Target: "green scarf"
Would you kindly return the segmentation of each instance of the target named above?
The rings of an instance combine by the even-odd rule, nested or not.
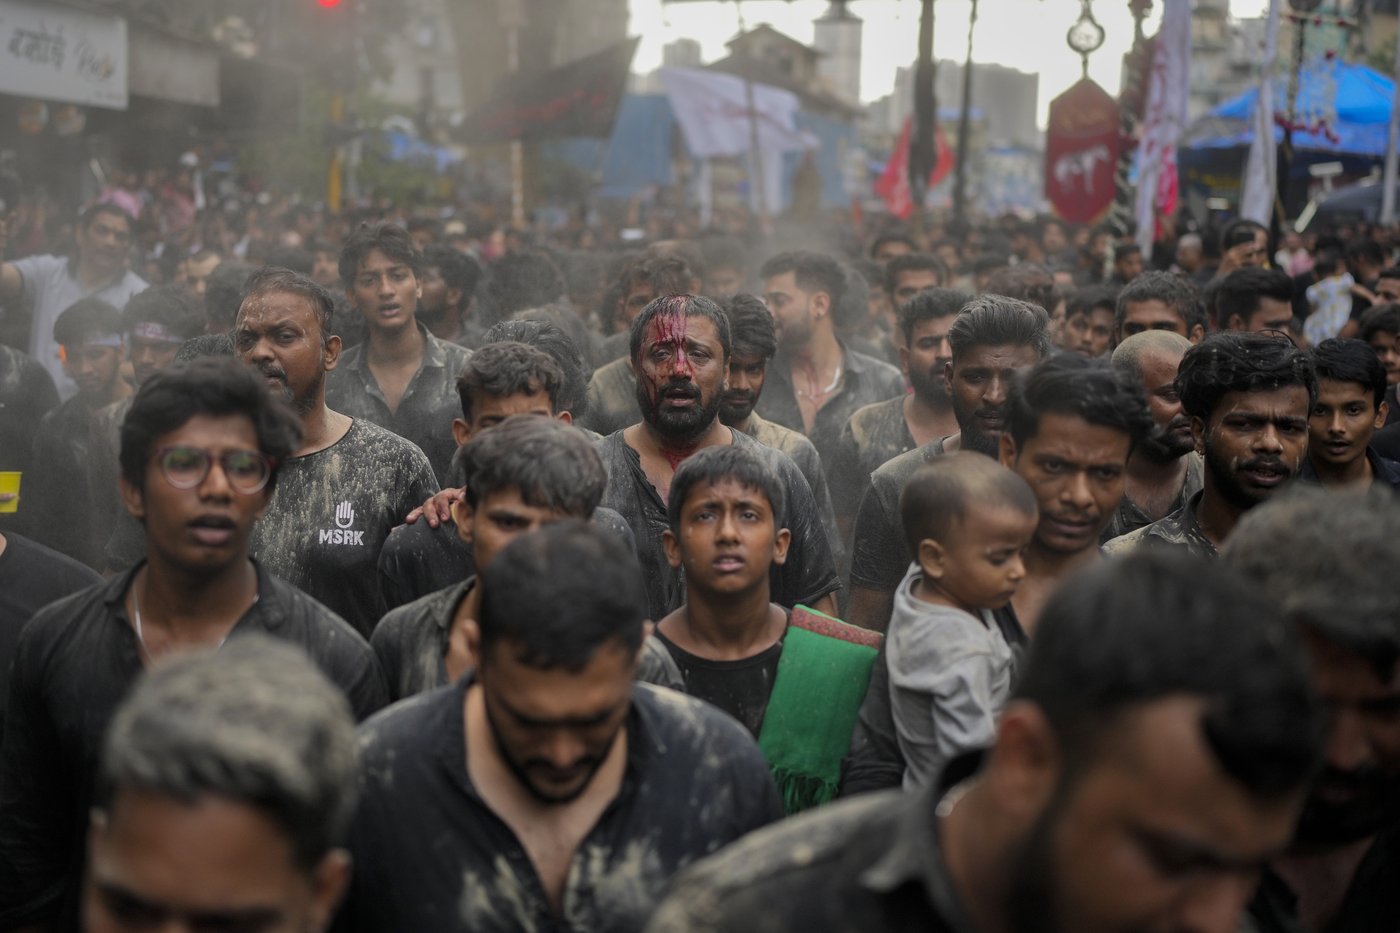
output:
[[[843,759],[847,755],[858,712],[865,696],[881,636],[799,605],[793,610],[759,737],[759,745],[773,772],[789,815],[830,801],[836,797]]]

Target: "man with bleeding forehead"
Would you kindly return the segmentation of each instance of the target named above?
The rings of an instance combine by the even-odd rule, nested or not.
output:
[[[643,420],[604,438],[599,449],[610,478],[601,505],[623,514],[634,531],[648,593],[650,618],[659,619],[683,605],[684,589],[681,572],[667,563],[661,537],[668,526],[667,505],[672,479],[680,463],[703,447],[734,444],[755,449],[768,459],[787,491],[787,510],[780,522],[792,532],[788,562],[773,569],[773,600],[788,607],[800,603],[833,613],[839,581],[809,485],[790,458],[725,425],[717,417],[725,385],[730,347],[729,325],[720,307],[710,299],[691,295],[669,295],[655,299],[634,319],[630,335],[630,354],[637,376],[637,400]]]

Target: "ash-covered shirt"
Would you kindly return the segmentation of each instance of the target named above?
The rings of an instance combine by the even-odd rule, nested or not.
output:
[[[737,933],[977,933],[942,854],[936,810],[941,799],[961,781],[973,775],[981,761],[974,755],[955,760],[935,784],[913,793],[889,791],[829,805],[754,834],[680,875],[647,928],[648,933]]]
[[[988,609],[975,616],[958,609],[925,603],[913,592],[923,573],[914,563],[896,593],[886,643],[891,708],[899,747],[906,764],[902,787],[909,790],[926,786],[958,755],[990,746],[994,740],[996,720],[1009,696],[1013,666],[1012,651]]]
[[[1179,547],[1199,556],[1213,558],[1219,556],[1216,547],[1205,535],[1200,526],[1197,516],[1197,511],[1204,492],[1198,492],[1178,509],[1159,520],[1107,542],[1103,547],[1104,554],[1111,557],[1122,557],[1141,547]]]
[[[828,456],[828,470],[833,501],[839,517],[846,522],[853,520],[872,473],[885,463],[916,446],[904,415],[905,396],[901,395],[857,409],[841,428],[836,442]]]
[[[587,404],[584,417],[579,422],[580,426],[593,430],[605,436],[640,422],[642,418],[637,398],[637,377],[627,356],[622,356],[595,370],[587,388]]]
[[[1099,539],[1101,545],[1115,538],[1129,533],[1152,523],[1152,519],[1134,502],[1125,494]],[[1203,488],[1203,458],[1195,452],[1185,454],[1187,458],[1187,468],[1182,486],[1167,513],[1175,512]]]
[[[648,596],[650,617],[656,621],[685,603],[683,573],[666,562],[661,535],[669,527],[666,505],[642,469],[639,453],[625,442],[622,430],[603,439],[598,449],[610,479],[601,504],[620,513],[632,527]],[[805,479],[790,458],[743,433],[730,429],[732,443],[763,453],[785,488],[787,502],[784,515],[776,516],[779,527],[787,527],[792,535],[786,563],[770,568],[771,600],[790,609],[799,603],[809,605],[839,588],[839,578],[815,502]]]
[[[588,931],[598,933],[641,931],[676,871],[784,815],[782,803],[760,750],[739,724],[703,702],[663,688],[636,684],[627,721],[627,762],[621,790],[580,845],[570,867],[559,916],[554,915],[530,857],[513,831],[492,811],[473,784],[468,772],[464,702],[471,678],[397,704],[363,725],[360,737],[360,801],[350,837],[354,877],[336,929],[357,933]]]
[[[367,342],[343,352],[336,368],[328,374],[326,382],[326,404],[333,410],[357,419],[365,419],[412,442],[426,455],[440,484],[444,482],[457,446],[452,433],[452,419],[463,416],[456,381],[473,351],[433,337],[420,322],[417,327],[424,340],[423,358],[419,368],[410,380],[396,410],[392,411],[369,365]]]
[[[801,433],[766,420],[754,413],[750,415],[747,433],[763,444],[787,455],[799,469],[807,481],[819,511],[822,526],[826,533],[838,574],[845,575],[845,549],[836,520],[836,516],[821,457],[813,444]]]
[[[424,454],[410,442],[370,422],[356,418],[346,435],[326,449],[285,461],[279,468],[273,498],[263,517],[255,524],[249,551],[272,572],[332,609],[367,637],[384,612],[378,572],[379,553],[389,533],[407,513],[438,491],[438,484]]]
[[[904,485],[919,467],[944,453],[944,439],[937,439],[924,446],[904,453],[887,462],[872,473],[860,503],[852,533],[852,558],[850,584],[881,592],[894,592],[908,570],[910,558],[903,533],[899,504]]]
[[[15,655],[0,766],[0,930],[63,916],[56,929],[74,927],[82,858],[103,736],[113,714],[144,669],[140,648],[123,600],[139,567],[43,608],[22,632]],[[362,637],[326,608],[256,565],[258,598],[229,632],[230,640],[256,632],[298,645],[346,696],[357,718],[364,719],[387,703],[384,681],[372,651]]]

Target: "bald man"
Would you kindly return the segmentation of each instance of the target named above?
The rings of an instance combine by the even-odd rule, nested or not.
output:
[[[1148,438],[1136,446],[1127,462],[1123,500],[1099,540],[1106,541],[1151,523],[1178,509],[1203,486],[1202,458],[1195,453],[1190,420],[1183,410],[1174,382],[1181,359],[1192,342],[1170,330],[1147,330],[1128,337],[1112,353],[1114,367],[1142,384],[1155,426]]]

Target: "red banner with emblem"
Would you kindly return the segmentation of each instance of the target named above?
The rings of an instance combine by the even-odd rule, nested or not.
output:
[[[875,193],[883,199],[891,214],[901,220],[906,220],[912,215],[914,207],[909,181],[908,163],[910,152],[910,141],[912,118],[906,118],[899,138],[882,174],[876,181],[874,187]],[[954,166],[955,159],[942,126],[938,123],[935,130],[936,162],[928,180],[928,187],[933,188],[947,176]]]
[[[1115,174],[1120,138],[1120,120],[1118,104],[1099,85],[1085,77],[1050,103],[1046,142],[1045,193],[1058,216],[1069,222],[1091,223],[1101,218],[1109,209],[1115,196]]]

